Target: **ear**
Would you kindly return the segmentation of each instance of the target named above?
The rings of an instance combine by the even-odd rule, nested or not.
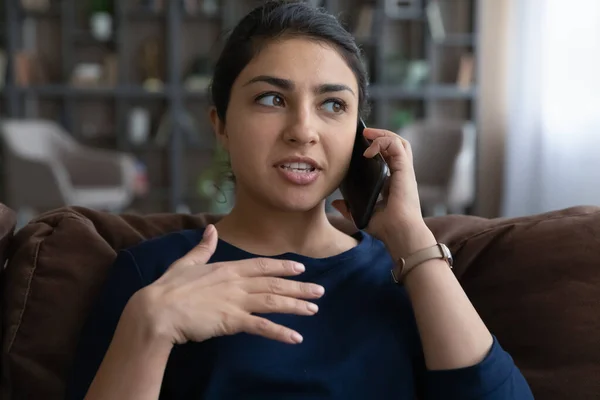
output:
[[[216,107],[212,106],[210,109],[209,114],[210,119],[213,130],[215,133],[217,140],[223,149],[228,150],[228,136],[225,127],[225,122],[221,120],[218,114]]]
[[[353,223],[353,219],[351,214],[349,211],[345,201],[340,199],[337,199],[332,201],[331,205],[345,218]]]

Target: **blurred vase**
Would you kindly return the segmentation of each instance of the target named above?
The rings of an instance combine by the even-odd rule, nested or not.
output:
[[[150,130],[150,113],[147,109],[140,107],[136,107],[131,110],[129,114],[128,129],[128,134],[129,140],[132,144],[137,145],[145,144],[149,138]]]
[[[90,20],[91,35],[97,40],[102,41],[106,41],[110,39],[112,35],[112,17],[110,13],[106,12],[96,12],[91,15]]]

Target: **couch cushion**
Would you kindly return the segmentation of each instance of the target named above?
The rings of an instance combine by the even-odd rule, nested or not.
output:
[[[16,213],[11,209],[4,204],[0,203],[0,270],[3,269],[7,256],[6,252],[9,242],[12,238],[15,229],[16,223]]]
[[[78,208],[66,208],[44,214],[27,225],[16,234],[11,249],[11,257],[5,272],[5,283],[3,323],[6,328],[2,346],[2,394],[7,395],[9,389],[12,398],[50,399],[62,397],[64,381],[85,315],[102,284],[106,273],[115,258],[117,250],[131,246],[145,239],[171,231],[198,227],[207,224],[207,219],[202,216],[169,215],[139,216],[120,216]]]
[[[16,215],[13,210],[1,203],[0,204],[0,282],[2,281],[4,268],[7,256],[7,248],[9,243],[12,238],[16,224]],[[2,307],[2,286],[0,283],[0,310]],[[3,329],[2,321],[0,319],[0,340],[1,342]],[[0,363],[0,372],[2,367]]]
[[[592,306],[600,303],[600,257],[598,243],[600,236],[600,208],[578,208],[528,218],[491,220],[465,216],[452,216],[428,219],[428,224],[440,240],[449,244],[456,258],[455,271],[483,318],[524,372],[538,398],[589,398],[600,391],[594,377],[600,376],[600,344],[600,318]],[[6,271],[8,284],[5,296],[6,311],[2,314],[7,334],[2,343],[2,387],[5,392],[12,383],[12,398],[62,398],[65,378],[86,313],[99,290],[118,249],[130,246],[142,240],[176,230],[201,227],[217,218],[205,215],[191,216],[185,215],[119,216],[78,208],[68,208],[45,214],[18,232],[11,246],[11,258]],[[335,220],[345,231],[353,230],[348,224]]]
[[[535,216],[508,220],[498,219],[475,234],[464,238],[454,250],[462,275],[461,284],[489,328],[499,339],[504,348],[509,351],[528,380],[537,399],[597,399],[600,395],[600,207],[578,207]],[[453,221],[454,226],[460,225],[461,217]],[[452,219],[441,219],[444,224]]]

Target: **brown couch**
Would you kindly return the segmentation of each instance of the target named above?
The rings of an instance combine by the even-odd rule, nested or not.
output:
[[[525,218],[489,220],[470,216],[451,216],[428,219],[428,224],[440,240],[449,244],[456,258],[455,272],[480,314],[505,348],[510,352],[528,380],[538,399],[600,399],[600,207],[580,207]],[[2,276],[2,347],[0,393],[2,399],[60,399],[80,328],[90,304],[100,288],[117,250],[170,231],[203,226],[216,218],[208,215],[154,215],[150,216],[112,215],[79,208],[62,209],[44,214],[11,237],[14,225],[14,214],[0,206],[0,255],[9,259]],[[335,221],[345,229],[352,229],[340,220]]]

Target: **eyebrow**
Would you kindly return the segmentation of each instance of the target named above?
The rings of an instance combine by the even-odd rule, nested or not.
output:
[[[266,75],[259,75],[249,80],[244,86],[259,82],[263,82],[279,88],[283,90],[293,90],[295,86],[294,82],[290,80]],[[347,91],[351,93],[355,96],[354,92],[349,86],[342,84],[322,84],[315,87],[313,91],[316,94],[322,94],[334,92]]]

